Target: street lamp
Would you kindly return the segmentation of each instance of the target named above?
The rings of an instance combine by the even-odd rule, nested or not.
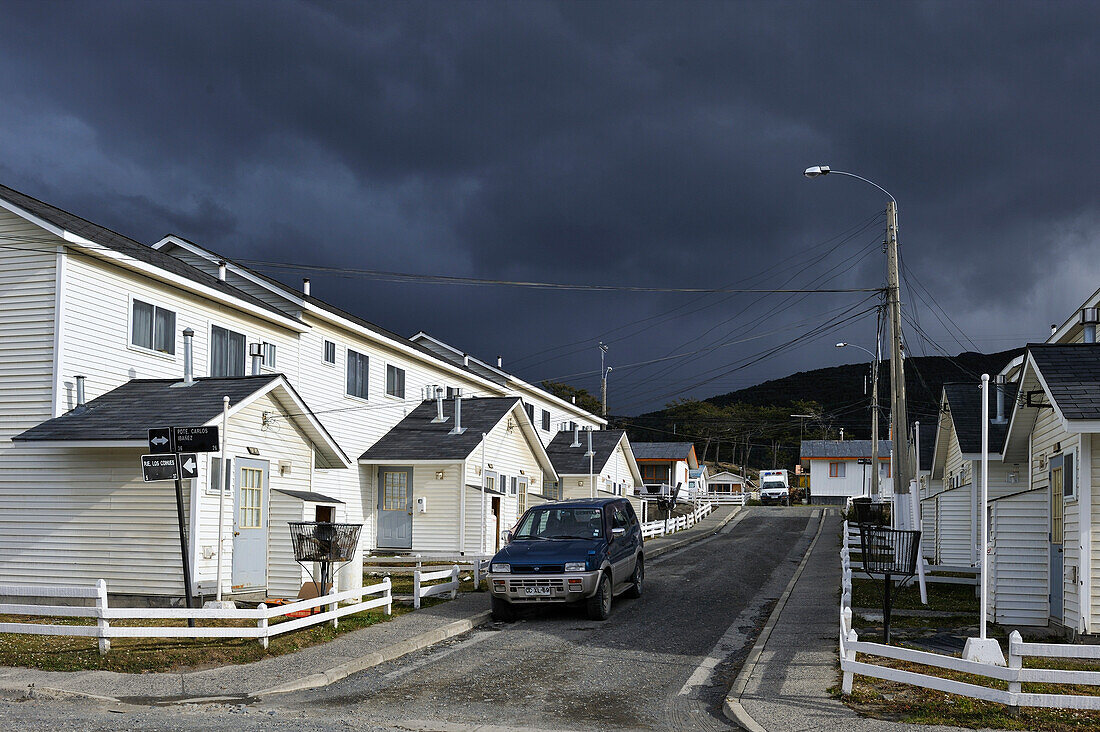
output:
[[[840,342],[834,345],[838,348],[854,347],[867,353],[873,358],[872,391],[871,409],[872,413],[871,446],[871,462],[872,466],[870,491],[872,499],[878,497],[880,493],[878,424],[879,417],[878,396],[878,377],[880,357],[879,353],[873,352],[866,348],[845,342]],[[878,340],[876,336],[876,351],[879,350]]]
[[[825,164],[806,168],[804,175],[811,179],[832,174],[855,178],[876,188],[890,198],[886,208],[887,220],[887,302],[890,320],[891,350],[891,413],[895,462],[895,496],[910,493],[910,469],[904,371],[901,335],[900,289],[898,268],[897,213],[897,200],[883,187],[864,177],[851,173],[832,169]],[[896,501],[896,508],[905,505]],[[911,517],[915,525],[917,517]]]

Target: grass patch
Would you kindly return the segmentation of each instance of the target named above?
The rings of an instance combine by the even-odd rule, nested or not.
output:
[[[892,592],[892,607],[896,609],[931,610],[965,613],[978,613],[980,609],[980,601],[974,594],[974,586],[961,584],[927,583],[929,605],[921,604],[919,586],[914,578],[912,583],[902,588],[895,586]],[[881,608],[883,597],[883,580],[858,579],[858,570],[854,570],[852,584],[852,607],[871,608]]]
[[[1075,732],[1100,728],[1100,712],[1060,709],[1020,708],[1017,713],[1003,705],[940,692],[914,686],[856,675],[852,696],[843,699],[847,705],[860,712],[875,717],[904,723],[949,725],[962,727],[1053,732]],[[1005,683],[983,677],[889,659],[861,656],[859,660],[867,660],[883,666],[917,672],[994,688],[1006,689]],[[1023,685],[1023,692],[1100,696],[1099,687],[1028,683]],[[1026,658],[1023,666],[1030,668],[1056,668],[1078,670],[1100,670],[1100,664],[1066,659]],[[839,692],[839,685],[832,691]]]

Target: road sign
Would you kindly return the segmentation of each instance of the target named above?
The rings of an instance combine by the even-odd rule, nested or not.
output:
[[[196,453],[185,453],[179,455],[180,479],[187,480],[197,478],[198,472],[198,459]]]
[[[141,459],[144,482],[149,482],[167,480],[175,480],[177,476],[177,467],[176,456],[172,454],[153,454],[151,455],[142,455]]]
[[[220,450],[218,426],[204,426],[202,427],[177,427],[173,429],[175,451],[180,452],[216,452]]]
[[[148,430],[148,440],[150,453],[155,454],[166,454],[174,452],[172,441],[172,428],[168,427],[162,428],[153,428]]]

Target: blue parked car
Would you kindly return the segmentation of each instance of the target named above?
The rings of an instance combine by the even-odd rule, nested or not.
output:
[[[631,597],[641,597],[644,577],[644,555],[640,524],[629,501],[622,498],[578,499],[540,505],[527,511],[507,538],[509,543],[492,558],[489,575],[492,615],[498,621],[514,620],[516,606],[548,603],[585,604],[589,618],[603,620],[609,616],[613,596],[623,593]]]

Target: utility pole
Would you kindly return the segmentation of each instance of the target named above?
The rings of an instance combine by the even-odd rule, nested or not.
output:
[[[601,355],[601,392],[602,416],[606,417],[607,413],[607,375],[611,368],[605,368],[605,355],[609,347],[601,341],[599,347]]]
[[[909,491],[910,469],[904,368],[901,333],[901,322],[897,219],[896,203],[892,200],[887,205],[887,303],[889,312],[891,339],[891,400],[893,435],[893,447],[895,458],[895,495],[907,495]]]
[[[872,501],[880,495],[879,460],[879,420],[878,383],[881,355],[881,346],[880,329],[876,326],[876,341],[875,358],[873,364],[871,409],[872,413],[871,438],[871,459],[872,465],[870,490]],[[881,309],[877,323],[881,323]]]

